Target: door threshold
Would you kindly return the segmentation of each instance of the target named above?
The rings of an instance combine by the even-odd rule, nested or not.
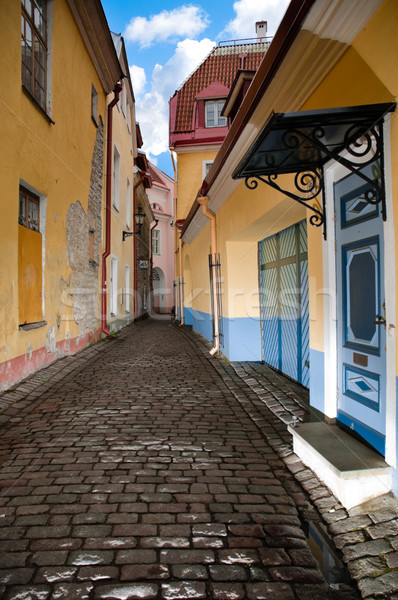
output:
[[[293,438],[293,450],[307,466],[311,468],[341,502],[343,506],[348,509],[391,491],[392,485],[392,469],[376,451],[361,442],[337,426],[321,422],[302,423],[297,427],[287,427]]]

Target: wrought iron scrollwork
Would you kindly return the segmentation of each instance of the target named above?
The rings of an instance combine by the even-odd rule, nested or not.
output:
[[[324,184],[323,177],[323,173],[321,169],[315,169],[296,173],[294,179],[295,187],[298,193],[297,194],[287,189],[283,189],[277,182],[278,175],[274,174],[265,176],[252,176],[246,177],[245,182],[248,189],[253,190],[257,188],[259,181],[263,182],[296,201],[312,211],[314,214],[309,217],[310,224],[316,227],[324,226],[324,235],[326,240],[326,228],[325,213],[323,203],[324,196],[323,191]],[[319,195],[322,199],[322,204],[316,201]]]
[[[372,126],[368,123],[350,125],[345,132],[342,142],[337,144],[334,148],[327,144],[328,130],[329,124],[306,127],[299,129],[295,127],[283,131],[280,138],[280,145],[276,151],[267,151],[262,158],[266,173],[247,176],[245,182],[248,189],[256,189],[259,181],[263,182],[303,205],[314,213],[309,220],[312,225],[318,227],[323,226],[324,236],[326,240],[326,227],[323,165],[331,159],[341,164],[368,184],[367,190],[363,194],[363,199],[369,204],[375,205],[380,204],[382,217],[386,221],[383,143],[383,132],[382,123]],[[292,154],[297,155],[301,165],[310,164],[315,166],[295,172],[294,183],[296,192],[281,187],[277,181],[279,174],[289,173],[289,159]],[[362,171],[372,163],[379,164],[378,173],[372,173],[371,177]],[[278,165],[277,152],[286,153],[282,161]],[[276,170],[270,174],[271,168]]]

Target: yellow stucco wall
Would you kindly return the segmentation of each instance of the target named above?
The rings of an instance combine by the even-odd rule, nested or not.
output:
[[[177,196],[176,219],[184,219],[187,215],[195,199],[203,180],[203,161],[213,161],[217,153],[214,149],[210,151],[202,152],[178,153],[177,158]]]
[[[271,235],[305,218],[306,209],[288,199],[283,200],[281,195],[262,183],[256,190],[250,192],[242,181],[216,214],[217,243],[221,261],[221,271],[224,292],[223,303],[223,313],[226,318],[259,317],[258,276],[258,242]],[[191,258],[193,287],[205,286],[209,288],[208,260],[207,256],[210,251],[210,225],[208,224],[194,241],[186,249]],[[210,313],[210,304],[199,294],[193,301],[192,308]],[[196,257],[200,257],[200,277],[197,273]],[[207,268],[204,272],[203,263]]]
[[[2,241],[0,289],[0,321],[2,325],[0,341],[0,363],[33,351],[46,345],[50,331],[52,343],[84,334],[74,320],[71,306],[74,284],[66,245],[66,223],[68,208],[78,202],[87,213],[92,154],[97,130],[91,118],[91,87],[93,83],[98,92],[98,112],[105,120],[105,94],[66,2],[53,2],[53,18],[51,63],[52,123],[21,89],[20,3],[8,0],[2,3],[1,36],[3,50],[0,56],[0,72],[3,79],[0,88],[0,116],[3,142],[0,146],[0,163],[2,167],[2,188],[0,234]],[[42,207],[45,212],[45,224],[43,234],[45,240],[44,281],[45,326],[31,331],[18,331],[18,190],[21,179],[47,199]]]

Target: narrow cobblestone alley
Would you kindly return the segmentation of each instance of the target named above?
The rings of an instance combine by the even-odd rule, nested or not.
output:
[[[286,425],[262,403],[256,403],[231,366],[209,356],[204,344],[167,321],[150,320],[125,329],[118,337],[88,349],[86,353],[60,362],[39,374],[43,384],[29,387],[29,379],[19,389],[20,396],[2,416],[0,455],[0,519],[0,596],[6,600],[99,600],[216,598],[221,599],[319,600],[327,598],[350,600],[360,597],[351,584],[328,586],[311,554],[297,506],[316,514],[281,456],[287,438]]]

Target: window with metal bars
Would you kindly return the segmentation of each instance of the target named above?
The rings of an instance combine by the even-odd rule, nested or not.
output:
[[[31,230],[39,232],[40,230],[40,201],[38,197],[29,192],[24,188],[20,186],[19,199],[19,218],[18,220],[19,224]]]
[[[211,308],[213,319],[212,323],[213,327],[213,342],[215,342],[216,332],[215,321],[214,316],[215,312],[214,301],[214,284],[216,289],[215,300],[217,304],[218,325],[219,347],[224,347],[223,321],[222,298],[222,286],[221,271],[220,254],[209,254],[209,266],[210,286]]]
[[[43,110],[46,110],[47,60],[47,0],[22,0],[21,11],[21,68],[22,84],[33,97]]]

